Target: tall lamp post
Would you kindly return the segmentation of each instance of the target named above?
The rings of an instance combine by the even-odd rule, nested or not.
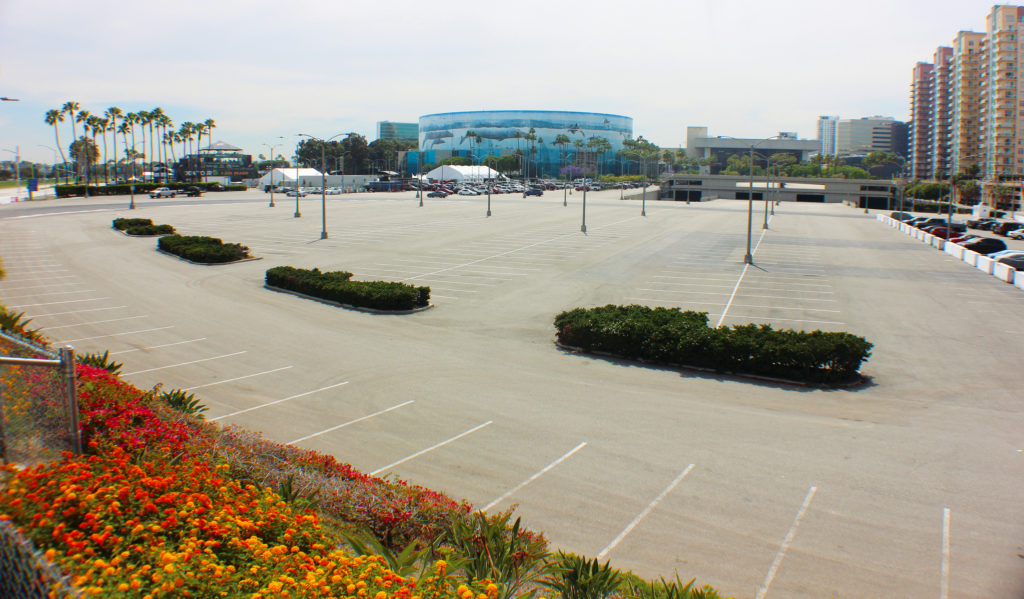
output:
[[[744,258],[744,264],[753,264],[751,250],[752,222],[753,184],[753,164],[754,148],[765,141],[776,139],[778,135],[762,139],[749,145],[750,160],[749,167],[749,180],[748,203],[746,246],[746,252]],[[731,136],[717,136],[718,138],[739,139]],[[764,197],[767,198],[767,193]]]
[[[274,159],[274,149],[281,143],[277,143],[273,145],[267,144],[263,144],[263,146],[270,148],[270,157],[272,165],[270,171],[271,176],[270,183],[270,198],[269,207],[275,207],[274,196],[274,179],[273,181],[275,167],[273,165]],[[279,139],[284,139],[284,136],[279,136]]]
[[[321,190],[322,198],[322,224],[321,239],[328,239],[328,234],[326,228],[326,161],[325,152],[327,143],[332,140],[342,135],[351,135],[355,132],[343,132],[335,135],[325,140],[314,136],[302,133],[297,134],[300,136],[307,137],[321,142],[321,160],[322,182]]]

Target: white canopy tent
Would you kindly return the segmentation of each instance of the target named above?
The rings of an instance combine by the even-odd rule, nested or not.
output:
[[[423,178],[435,181],[479,182],[491,179],[505,178],[504,176],[489,167],[480,165],[476,166],[442,165],[424,174]]]
[[[264,175],[259,180],[259,186],[261,187],[272,184],[276,187],[284,186],[291,187],[295,187],[298,180],[298,187],[319,187],[322,183],[322,173],[316,169],[312,168],[276,168]]]

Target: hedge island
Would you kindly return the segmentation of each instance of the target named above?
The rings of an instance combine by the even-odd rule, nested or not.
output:
[[[560,313],[554,320],[558,342],[587,352],[612,354],[620,357],[732,373],[773,377],[808,383],[844,383],[859,380],[859,367],[869,356],[873,346],[862,337],[843,332],[776,330],[769,325],[738,325],[731,327],[708,327],[707,312],[682,311],[677,308],[608,305],[590,309],[578,308]]]
[[[168,235],[174,234],[175,230],[173,226],[164,224],[160,225],[155,225],[151,219],[131,218],[117,218],[112,221],[112,225],[114,229],[125,232],[126,234],[134,236],[145,236]]]
[[[430,288],[425,286],[414,286],[399,282],[375,281],[351,281],[352,273],[344,271],[322,272],[316,268],[311,270],[285,266],[271,268],[266,271],[266,283],[268,287],[286,290],[355,307],[391,311],[411,310],[429,306]]]
[[[158,243],[158,249],[196,263],[226,263],[250,258],[247,247],[237,243],[224,244],[218,237],[169,235],[159,238]]]

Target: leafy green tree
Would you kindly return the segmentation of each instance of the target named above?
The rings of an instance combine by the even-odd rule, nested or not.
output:
[[[981,193],[981,185],[975,180],[966,179],[955,183],[961,204],[977,204],[980,199]]]
[[[461,165],[465,166],[472,165],[472,161],[470,158],[461,156],[451,156],[453,157],[446,158],[440,161],[440,165]]]
[[[84,135],[71,144],[69,148],[69,153],[76,165],[80,168],[86,168],[97,161],[99,155],[99,151],[95,141]]]
[[[869,152],[862,161],[862,164],[867,167],[878,166],[889,164],[898,164],[903,161],[900,156],[892,152],[878,151]]]

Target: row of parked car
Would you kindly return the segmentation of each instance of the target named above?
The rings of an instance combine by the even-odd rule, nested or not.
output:
[[[965,224],[938,217],[916,217],[906,212],[893,212],[890,216],[895,219],[935,236],[942,238],[1010,266],[1016,270],[1024,270],[1024,250],[1007,249],[1006,243],[1000,239],[966,233],[968,227],[984,230],[994,230],[1008,237],[1012,233],[1024,232],[1024,223],[994,219],[967,220]],[[984,229],[978,225],[986,225]]]

